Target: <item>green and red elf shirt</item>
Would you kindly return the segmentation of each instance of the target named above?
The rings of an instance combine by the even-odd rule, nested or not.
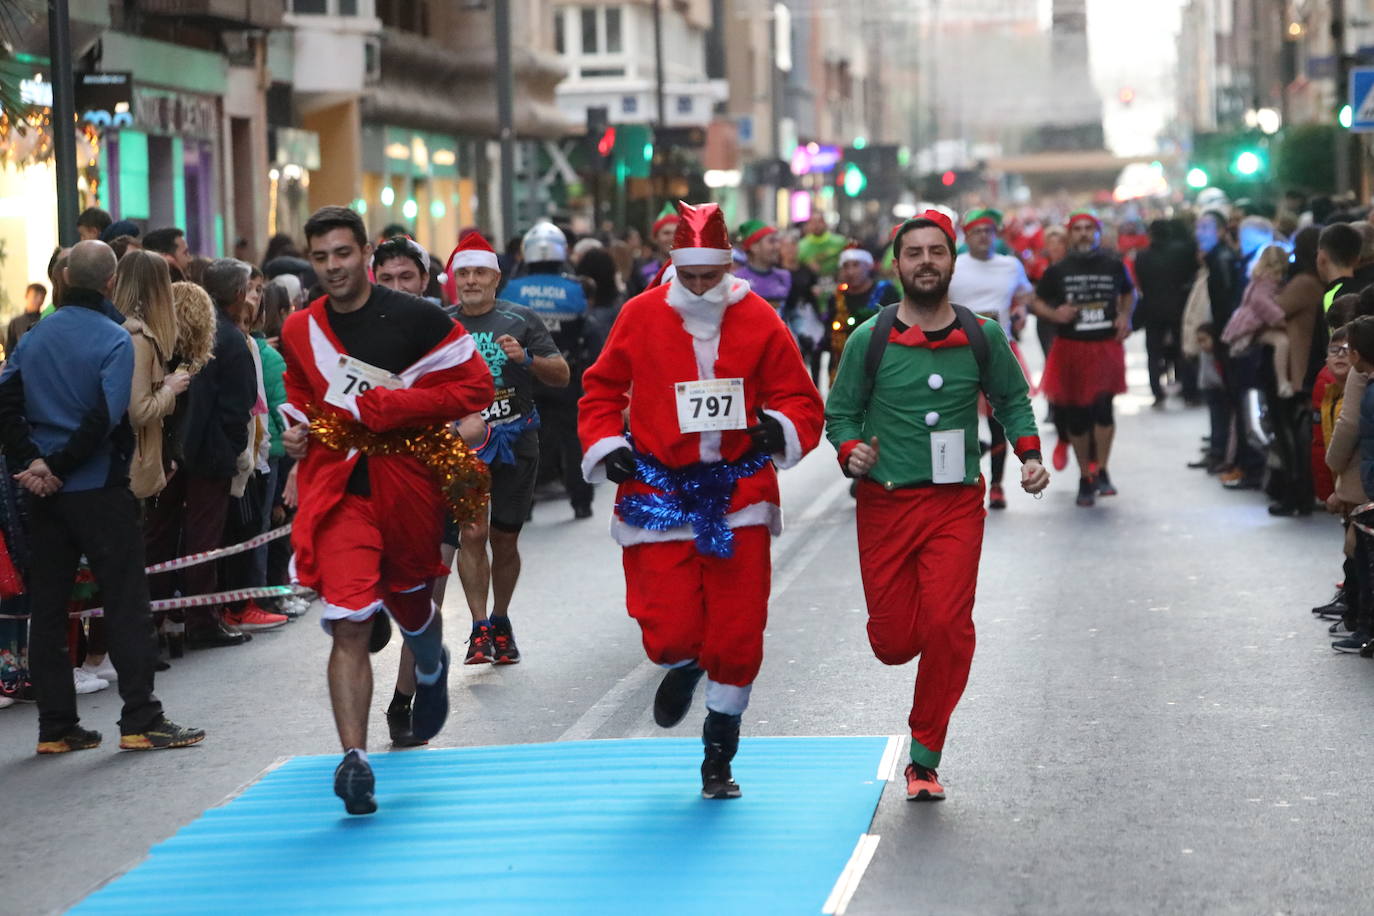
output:
[[[964,437],[965,485],[976,485],[980,477],[979,418],[980,371],[966,335],[958,326],[939,339],[929,339],[919,327],[893,329],[870,391],[865,362],[875,320],[869,320],[854,331],[845,349],[826,404],[826,435],[838,452],[841,467],[845,467],[856,444],[879,438],[878,461],[867,477],[889,489],[931,483],[932,473],[930,437],[933,432],[960,430]],[[1024,374],[998,322],[978,318],[988,343],[988,362],[981,386],[1021,461],[1040,458],[1040,440]]]

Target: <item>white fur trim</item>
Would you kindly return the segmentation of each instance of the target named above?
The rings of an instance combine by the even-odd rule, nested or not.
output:
[[[398,375],[406,388],[410,388],[423,376],[431,372],[446,370],[462,364],[473,358],[477,352],[475,341],[469,333],[443,342]]]
[[[611,525],[612,538],[622,547],[645,543],[656,543],[694,539],[695,535],[690,525],[683,525],[664,531],[658,531],[635,527],[626,523],[617,515],[613,515]],[[754,526],[766,526],[774,537],[781,534],[783,526],[783,516],[781,508],[775,504],[759,502],[745,507],[726,517],[727,526],[733,529]]]
[[[708,710],[728,715],[742,715],[748,707],[752,685],[739,686],[717,683],[708,677],[705,692],[705,703]]]
[[[670,254],[673,263],[678,266],[720,266],[729,265],[732,260],[732,253],[730,249],[704,248],[678,248],[672,250]]]
[[[853,262],[857,262],[870,267],[874,266],[874,257],[869,251],[862,249],[847,249],[841,252],[838,263],[842,266],[846,263]]]
[[[778,411],[765,408],[762,412],[778,420],[783,429],[785,440],[785,448],[781,456],[775,453],[773,457],[775,466],[779,469],[785,469],[790,468],[798,464],[804,455],[796,428],[792,421],[784,414]]]
[[[495,252],[476,250],[456,252],[448,266],[450,272],[466,267],[471,268],[485,267],[500,272],[499,263]]]
[[[340,355],[312,314],[309,318],[309,334],[312,356],[317,370],[328,385],[337,368]],[[347,408],[355,419],[360,419],[360,413],[356,403],[356,397],[350,396],[347,400]]]
[[[585,454],[582,463],[581,468],[584,479],[589,483],[598,483],[607,481],[603,460],[611,453],[622,447],[629,448],[630,444],[626,438],[622,436],[602,438],[592,445]]]

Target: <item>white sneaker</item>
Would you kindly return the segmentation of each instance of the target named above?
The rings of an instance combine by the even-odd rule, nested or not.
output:
[[[2,709],[15,704],[15,702],[12,698],[4,696],[0,696],[0,709]]]
[[[111,682],[117,681],[117,673],[109,656],[107,654],[99,665],[92,667],[88,663],[82,664],[81,669],[93,676]]]
[[[110,685],[109,681],[92,675],[84,668],[78,667],[73,669],[76,694],[88,694],[107,689]]]

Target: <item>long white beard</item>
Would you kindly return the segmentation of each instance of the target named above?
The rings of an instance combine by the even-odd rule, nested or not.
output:
[[[669,305],[679,313],[689,334],[698,339],[707,340],[718,336],[724,312],[727,307],[743,297],[749,291],[748,283],[727,274],[720,283],[700,295],[694,294],[675,276],[670,282],[667,300]]]

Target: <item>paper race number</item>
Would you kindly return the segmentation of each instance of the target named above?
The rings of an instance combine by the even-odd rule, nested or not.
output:
[[[1107,317],[1106,303],[1094,302],[1077,305],[1078,311],[1078,316],[1075,326],[1075,331],[1082,332],[1103,330],[1112,326],[1112,322]]]
[[[388,372],[346,355],[340,354],[338,363],[331,374],[325,399],[327,403],[352,411],[357,397],[374,388],[381,388],[394,390],[403,388],[404,384],[400,378]]]
[[[676,402],[680,431],[685,433],[742,429],[746,428],[746,407],[744,401],[744,387],[742,378],[704,380],[679,383],[675,384]]]
[[[521,414],[516,411],[514,402],[515,388],[502,388],[497,390],[492,404],[481,412],[483,419],[488,423],[494,425],[500,425],[520,418]]]

